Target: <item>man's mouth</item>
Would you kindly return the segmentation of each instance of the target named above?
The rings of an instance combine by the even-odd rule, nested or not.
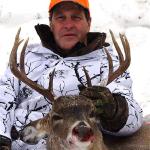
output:
[[[72,33],[68,33],[63,35],[65,37],[75,37],[77,35]]]

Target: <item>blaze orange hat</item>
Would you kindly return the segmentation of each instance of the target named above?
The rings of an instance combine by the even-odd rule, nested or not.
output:
[[[51,11],[52,8],[58,4],[62,2],[64,2],[67,1],[65,2],[71,1],[78,4],[83,7],[89,10],[89,4],[88,0],[51,0],[49,7],[49,11]]]

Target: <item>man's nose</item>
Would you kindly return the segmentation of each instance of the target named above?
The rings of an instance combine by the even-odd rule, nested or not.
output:
[[[66,19],[64,23],[64,27],[67,29],[72,29],[74,26],[74,22],[71,18],[67,18],[69,19]]]

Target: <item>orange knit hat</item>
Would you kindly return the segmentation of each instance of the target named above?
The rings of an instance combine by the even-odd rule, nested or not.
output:
[[[52,8],[56,5],[62,2],[69,1],[71,1],[80,5],[85,8],[89,10],[89,4],[88,0],[51,0],[49,7],[49,11],[51,11]]]

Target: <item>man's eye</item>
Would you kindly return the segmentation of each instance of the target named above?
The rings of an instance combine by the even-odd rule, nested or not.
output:
[[[60,20],[60,21],[65,19],[65,17],[63,16],[58,16],[54,19],[59,20]]]
[[[82,19],[80,16],[72,16],[73,21],[74,20],[78,20],[78,21]]]

